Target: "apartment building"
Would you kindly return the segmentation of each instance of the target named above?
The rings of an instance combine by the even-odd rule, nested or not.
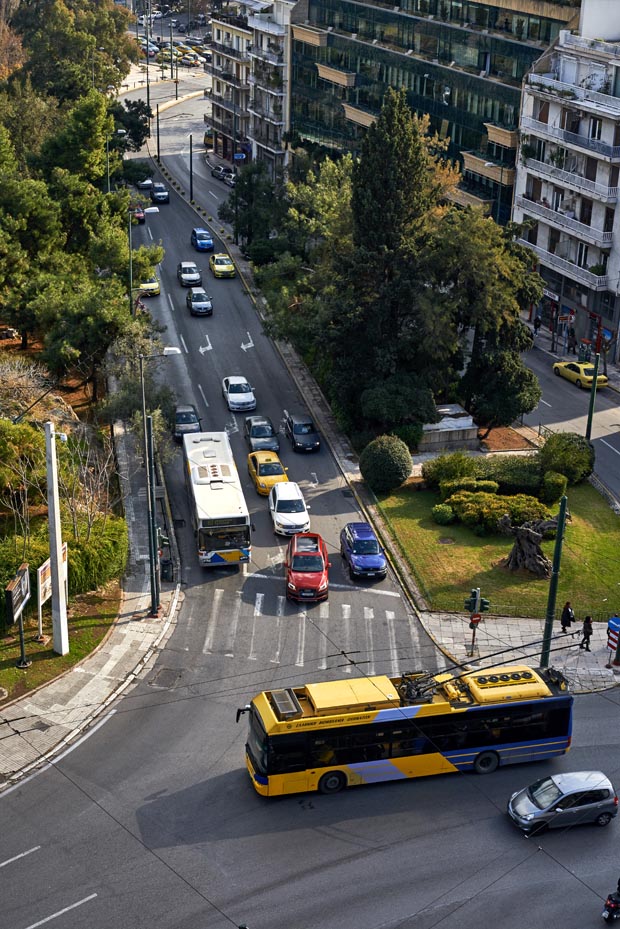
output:
[[[342,151],[358,152],[363,131],[378,115],[387,87],[405,87],[413,111],[430,114],[431,128],[449,142],[448,156],[459,159],[463,167],[463,182],[459,197],[462,203],[483,204],[502,222],[509,218],[511,210],[521,89],[524,76],[566,25],[578,20],[574,0],[563,2],[544,0],[399,0],[398,5],[379,0],[298,0],[291,17],[291,131],[301,139]]]
[[[620,306],[620,210],[618,206],[620,160],[620,6],[616,0],[583,0],[578,31],[561,30],[557,41],[528,74],[523,92],[513,218],[528,225],[523,240],[533,251],[545,283],[545,296],[538,313],[556,332],[561,347],[568,326],[573,324],[584,349],[600,350],[610,344],[612,357],[616,356]]]
[[[249,112],[251,59],[252,30],[248,24],[248,15],[231,6],[212,13],[212,76],[211,113],[207,115],[213,128],[214,149],[223,159],[240,164],[247,164],[252,158],[252,144],[249,137],[250,116]]]

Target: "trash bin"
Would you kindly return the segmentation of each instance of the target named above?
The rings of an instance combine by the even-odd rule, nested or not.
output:
[[[161,559],[161,580],[169,582],[173,581],[173,565],[171,559]]]

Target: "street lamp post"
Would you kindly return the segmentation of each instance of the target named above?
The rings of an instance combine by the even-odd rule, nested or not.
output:
[[[189,164],[190,198],[190,203],[193,202],[193,137],[191,133],[189,136]]]
[[[144,450],[147,490],[148,533],[151,602],[150,616],[155,617],[159,616],[160,600],[159,575],[159,561],[157,551],[157,536],[156,521],[154,459],[152,428],[152,416],[147,417],[146,408],[144,370],[144,361],[179,354],[181,350],[177,347],[164,347],[163,352],[150,355],[139,354],[139,366],[141,386]]]

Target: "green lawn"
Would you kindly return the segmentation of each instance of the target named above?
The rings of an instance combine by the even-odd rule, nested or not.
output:
[[[432,521],[431,509],[440,499],[429,491],[417,491],[406,485],[380,501],[379,506],[401,548],[430,607],[434,610],[464,611],[463,601],[473,587],[480,587],[484,597],[490,599],[492,613],[536,617],[545,616],[549,584],[548,580],[538,580],[527,574],[508,572],[501,563],[511,549],[512,538],[500,536],[478,537],[461,525],[439,526]],[[620,608],[620,517],[616,516],[602,497],[588,483],[569,488],[567,505],[573,519],[566,525],[556,606],[560,608],[566,600],[570,600],[578,618],[589,612],[596,619],[606,619]],[[543,543],[543,549],[551,560],[555,542],[551,540]]]

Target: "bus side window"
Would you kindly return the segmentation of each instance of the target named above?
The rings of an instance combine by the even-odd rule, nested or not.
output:
[[[403,757],[431,752],[435,750],[426,737],[416,728],[395,730],[392,735],[391,757]]]
[[[306,738],[304,733],[299,735],[286,735],[274,737],[270,741],[269,772],[281,774],[289,772],[302,771],[306,769]]]

